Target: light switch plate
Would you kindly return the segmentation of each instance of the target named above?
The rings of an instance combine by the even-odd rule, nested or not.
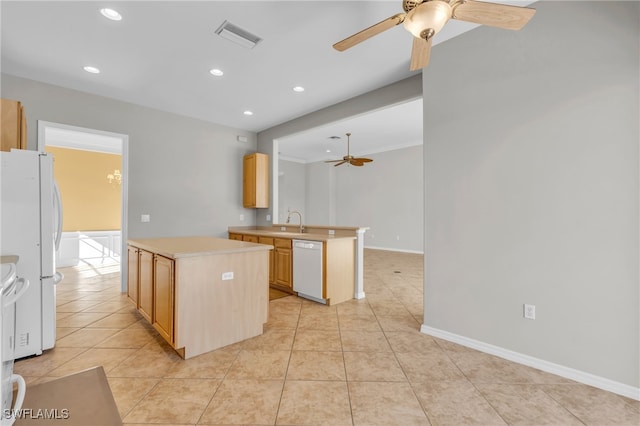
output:
[[[150,222],[150,215],[148,214],[142,214],[141,217],[141,222]]]
[[[234,273],[232,272],[225,272],[223,273],[222,274],[222,280],[232,280],[234,277]]]

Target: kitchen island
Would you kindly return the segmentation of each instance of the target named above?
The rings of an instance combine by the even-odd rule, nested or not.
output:
[[[128,296],[141,314],[176,351],[185,359],[262,334],[268,315],[268,285],[269,251],[273,246],[209,237],[175,237],[171,238],[128,239]]]

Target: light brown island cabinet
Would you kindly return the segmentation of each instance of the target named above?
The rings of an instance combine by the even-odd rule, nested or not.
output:
[[[160,335],[168,342],[174,344],[174,260],[156,254],[154,257],[154,296],[153,325]]]
[[[13,100],[5,99],[1,99],[0,108],[1,125],[0,128],[0,150],[5,151],[9,151],[13,148],[20,149],[27,149],[27,130],[24,109],[20,102]]]
[[[269,155],[262,153],[254,153],[244,156],[243,165],[243,206],[246,208],[269,208]]]
[[[140,313],[149,323],[153,324],[153,281],[154,277],[153,272],[154,268],[153,253],[146,250],[139,249],[138,268],[139,268],[138,277],[139,282],[138,305],[138,309]]]
[[[139,276],[138,278],[139,270],[139,251],[136,247],[128,246],[128,284],[127,295],[128,297],[136,307],[136,310],[139,306],[138,302],[139,286]]]
[[[268,315],[269,292],[268,275],[268,254],[272,246],[234,240],[206,237],[177,237],[128,240],[129,246],[139,250],[138,263],[138,310],[153,326],[162,337],[185,359],[262,334]],[[151,290],[151,308],[143,312],[146,284]],[[135,280],[131,279],[128,285],[135,286]],[[135,268],[135,264],[129,263],[129,269]]]

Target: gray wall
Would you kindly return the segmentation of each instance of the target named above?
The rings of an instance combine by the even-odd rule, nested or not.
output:
[[[309,224],[328,225],[335,225],[336,209],[335,195],[336,181],[334,168],[328,166],[322,162],[315,162],[306,165],[306,190],[307,194],[306,203],[306,209]]]
[[[279,206],[279,216],[274,223],[286,223],[287,215],[288,210],[296,210],[301,213],[305,223],[310,223],[305,211],[306,195],[306,164],[292,161],[288,161],[279,159],[279,177],[278,181],[279,189],[279,194],[278,198]],[[292,219],[292,223],[297,223],[298,218],[295,214]]]
[[[423,226],[424,222],[423,211],[423,147],[422,145],[365,156],[375,160],[362,167],[336,167],[336,224],[342,226],[366,226],[370,228],[365,234],[365,247],[415,252],[423,252]]]
[[[640,4],[636,2],[539,2],[534,5],[538,12],[520,33],[482,27],[434,48],[430,67],[423,73],[424,92],[425,238],[425,325],[632,386],[640,387],[639,338],[639,148]],[[536,304],[537,320],[523,320],[522,303]]]
[[[303,214],[305,224],[345,226],[362,226],[371,228],[365,233],[365,247],[423,253],[424,220],[423,209],[423,148],[419,145],[365,156],[375,160],[362,167],[333,166],[320,162],[303,164],[280,160],[279,165],[280,178],[279,183],[280,223],[285,223],[288,207],[299,209]]]
[[[255,225],[255,210],[242,208],[242,156],[256,150],[256,134],[252,133],[89,94],[3,74],[1,82],[1,96],[22,101],[26,112],[28,125],[28,148],[37,148],[37,120],[42,120],[124,134],[129,135],[129,189],[128,238],[194,235],[225,236],[228,225]],[[141,223],[139,216],[144,213],[151,215],[151,223]],[[236,135],[247,135],[248,142],[242,143],[236,141]],[[239,221],[241,213],[245,216],[245,221]]]

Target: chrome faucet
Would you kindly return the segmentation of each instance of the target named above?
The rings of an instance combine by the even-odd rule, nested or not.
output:
[[[302,220],[302,216],[300,212],[296,210],[292,211],[288,211],[288,216],[286,222],[288,225],[290,222],[291,215],[295,213],[296,214],[299,216],[299,222],[300,228],[299,232],[302,233],[304,232],[304,228]]]

